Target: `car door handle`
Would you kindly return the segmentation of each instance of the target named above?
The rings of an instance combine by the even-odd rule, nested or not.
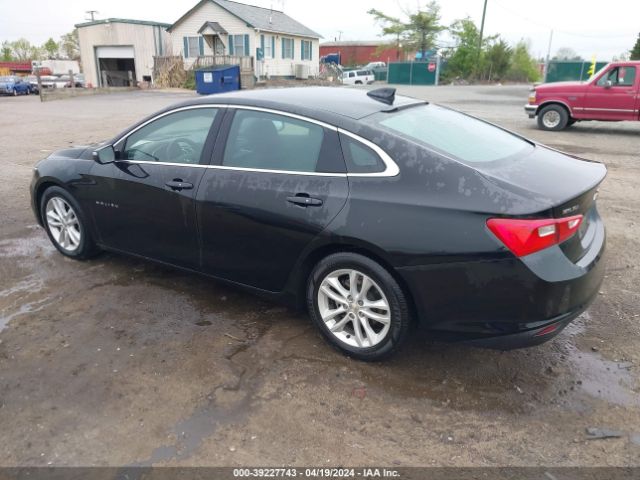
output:
[[[187,190],[193,189],[193,184],[184,181],[180,179],[174,179],[174,180],[167,182],[165,185],[172,190],[176,191]]]
[[[298,194],[294,196],[288,196],[287,201],[292,204],[304,207],[315,206],[319,206],[323,205],[323,201],[320,199],[311,197],[306,194]]]

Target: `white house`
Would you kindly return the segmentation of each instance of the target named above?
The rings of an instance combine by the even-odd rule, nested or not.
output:
[[[192,66],[198,57],[229,55],[237,57],[254,57],[255,75],[273,77],[290,77],[299,76],[301,72],[317,76],[319,69],[319,40],[321,36],[280,11],[248,5],[228,0],[202,0],[166,30],[170,33],[171,55],[183,55],[186,69]]]

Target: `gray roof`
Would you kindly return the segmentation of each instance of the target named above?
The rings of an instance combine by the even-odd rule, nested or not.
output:
[[[168,29],[169,32],[179,23],[207,1],[211,1],[229,12],[245,22],[250,27],[265,31],[295,35],[316,38],[322,38],[322,36],[293,19],[281,11],[246,4],[228,0],[202,0],[172,25]]]
[[[217,22],[205,22],[202,27],[198,30],[199,35],[200,34],[205,30],[210,27],[214,32],[221,34],[228,34],[228,32]]]
[[[110,18],[106,19],[102,19],[76,24],[75,27],[78,28],[86,27],[96,25],[114,23],[124,23],[140,25],[151,26],[158,26],[166,29],[166,28],[170,27],[170,24],[160,22],[139,20],[130,19],[114,18]]]

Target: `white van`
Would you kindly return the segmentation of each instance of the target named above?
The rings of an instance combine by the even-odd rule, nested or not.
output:
[[[342,79],[342,83],[345,85],[364,85],[373,83],[375,81],[375,77],[373,72],[369,70],[352,70],[343,72]]]

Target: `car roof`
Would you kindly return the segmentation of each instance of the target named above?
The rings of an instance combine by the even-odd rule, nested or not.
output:
[[[212,95],[201,98],[191,103],[196,104],[231,104],[244,105],[281,110],[287,112],[302,114],[311,118],[326,120],[327,115],[343,117],[350,119],[357,120],[379,112],[389,112],[401,107],[427,103],[422,100],[396,95],[394,103],[390,105],[374,99],[367,95],[368,90],[343,87],[297,87],[293,88],[281,88],[248,90]]]

